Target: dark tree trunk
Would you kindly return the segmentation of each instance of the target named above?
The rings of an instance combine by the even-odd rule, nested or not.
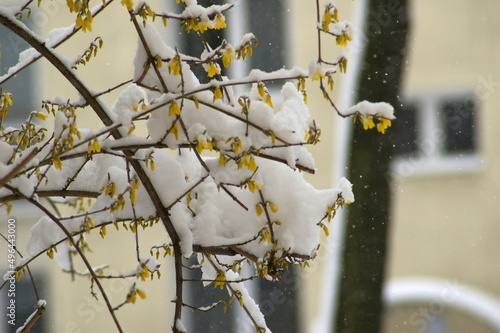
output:
[[[389,221],[389,213],[391,196],[390,191],[389,167],[392,152],[391,127],[384,136],[374,129],[365,131],[358,122],[354,127],[351,142],[350,154],[348,160],[349,179],[353,184],[355,201],[348,209],[342,258],[343,264],[340,281],[338,306],[336,316],[336,333],[380,333],[383,309],[382,290],[384,279]],[[372,102],[385,101],[394,106],[397,114],[399,104],[399,91],[404,64],[404,58],[408,25],[408,0],[367,0],[365,24],[366,28],[363,36],[366,40],[356,95],[356,101],[368,100]]]

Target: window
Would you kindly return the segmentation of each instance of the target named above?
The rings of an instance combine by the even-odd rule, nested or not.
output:
[[[2,322],[0,325],[0,332],[12,332],[24,324],[27,319],[37,308],[37,299],[30,279],[25,276],[15,283],[15,326],[8,323],[9,317],[2,318]],[[37,290],[40,294],[42,299],[46,299],[47,293],[47,285],[43,274],[38,271],[32,272],[36,283]],[[32,333],[41,333],[46,332],[48,316],[46,313],[37,319],[30,331]],[[12,298],[8,294],[8,288],[3,288],[1,292],[1,299],[0,304],[5,310],[5,308]]]
[[[27,118],[31,111],[35,110],[36,106],[36,98],[35,91],[36,85],[35,81],[36,67],[31,66],[17,74],[17,76],[0,85],[2,89],[9,92],[13,95],[14,101],[13,106],[9,108],[9,113],[2,126],[17,126]],[[4,26],[0,25],[0,33],[2,37],[0,52],[1,52],[0,63],[0,76],[6,75],[9,68],[17,64],[19,53],[29,48],[28,44]]]
[[[288,62],[286,16],[286,0],[241,0],[235,2],[234,7],[226,13],[229,29],[223,30],[209,30],[202,35],[206,43],[214,48],[220,44],[224,38],[235,46],[245,33],[252,32],[259,41],[259,45],[254,49],[252,57],[248,57],[245,61],[234,62],[228,70],[222,68],[223,74],[232,77],[241,77],[246,75],[251,68],[255,68],[265,71],[272,71],[280,69],[286,66]],[[180,37],[176,40],[169,40],[179,46],[180,52],[193,56],[199,56],[202,52],[198,34],[193,31],[189,33],[177,29],[169,33]],[[192,68],[200,81],[205,82],[209,81],[202,68]],[[222,0],[197,0],[200,5],[206,6],[223,4]],[[171,4],[167,9],[176,12],[182,12],[184,4],[178,4],[174,8]]]
[[[393,171],[399,175],[406,176],[413,173],[430,172],[464,171],[477,169],[479,165],[478,151],[477,108],[477,101],[472,93],[457,93],[453,94],[433,94],[419,95],[409,98],[403,102],[401,110],[396,116],[397,120],[393,122],[394,128],[394,152],[396,156],[396,161],[393,166]]]

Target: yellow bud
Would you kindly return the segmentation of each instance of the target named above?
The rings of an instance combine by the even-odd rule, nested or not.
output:
[[[259,95],[261,96],[259,97],[264,97],[266,93],[266,91],[265,87],[263,83],[259,82],[257,86]]]
[[[160,58],[162,57],[156,56],[155,61],[156,59],[156,66],[158,69],[162,67],[163,63],[162,59]]]
[[[214,24],[215,29],[223,29],[227,27],[227,24],[226,24],[224,15],[221,14],[217,14],[214,21],[215,25]]]
[[[59,157],[58,157],[54,158],[54,159],[53,163],[56,169],[61,169],[63,165],[63,163],[61,161]]]
[[[222,62],[224,67],[227,68],[231,65],[230,64],[231,60],[235,58],[235,53],[233,48],[231,47],[225,50],[222,57]]]
[[[47,120],[45,119],[49,116],[48,115],[40,112],[36,112],[35,115],[38,118],[42,120]]]
[[[197,98],[193,98],[193,102],[195,103],[195,106],[198,110],[199,108],[199,100]]]
[[[122,5],[126,6],[128,11],[132,11],[134,5],[132,0],[122,0],[121,3]]]
[[[269,202],[269,206],[272,212],[275,213],[279,210],[277,209],[279,209],[277,204],[273,202]]]
[[[136,292],[135,290],[131,292],[127,295],[126,302],[129,303],[135,303],[136,299]]]
[[[214,89],[214,100],[222,99],[223,97],[223,95],[221,89],[218,87]]]
[[[147,297],[146,293],[142,290],[141,289],[137,289],[137,293],[141,299],[145,299]]]
[[[209,62],[208,64],[204,66],[205,69],[207,73],[208,77],[212,77],[216,75],[220,74],[220,71],[218,67],[213,62]]]
[[[255,210],[256,208],[256,215],[259,216],[263,213],[263,209],[260,203],[258,205],[257,203]]]
[[[130,192],[130,200],[133,205],[136,201],[136,191],[132,189]]]
[[[176,57],[171,60],[168,65],[169,69],[169,72],[176,76],[180,75],[181,67],[180,59]]]
[[[227,161],[227,160],[224,154],[221,153],[219,157],[219,165],[224,166],[226,165]]]
[[[169,116],[178,115],[180,115],[181,111],[178,104],[174,101],[170,104],[169,111]]]
[[[272,108],[274,108],[271,96],[268,94],[265,99],[265,103],[269,105]]]
[[[107,233],[106,228],[106,226],[102,226],[100,229],[99,233],[102,238],[104,238],[105,237]]]

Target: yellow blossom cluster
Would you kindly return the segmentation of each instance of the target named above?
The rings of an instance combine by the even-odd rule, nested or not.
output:
[[[274,107],[271,96],[268,90],[262,82],[259,82],[257,85],[258,92],[260,97],[262,98],[264,102],[270,106],[271,108],[275,108]]]
[[[213,146],[211,141],[208,141],[206,137],[203,135],[198,137],[198,141],[196,145],[196,149],[199,154],[201,154],[203,150],[213,150]]]
[[[129,303],[135,303],[136,299],[138,294],[141,299],[145,299],[147,295],[146,294],[143,290],[134,287],[127,295],[126,298],[126,302]]]
[[[81,28],[85,32],[89,31],[90,32],[92,31],[92,27],[93,17],[91,12],[89,9],[89,0],[67,0],[66,2],[70,12],[76,12],[77,16],[75,24],[75,28]]]
[[[87,151],[88,151],[89,154],[95,153],[99,153],[101,150],[100,143],[99,145],[99,140],[95,139],[90,142],[89,142]]]
[[[202,33],[210,29],[223,29],[227,27],[224,14],[217,13],[212,21],[208,17],[200,18],[187,18],[182,21],[181,25],[187,32],[194,31]]]
[[[133,9],[134,4],[132,0],[121,0],[121,4],[125,6],[126,6],[128,11],[132,11]]]
[[[333,4],[329,2],[325,6],[324,17],[321,26],[322,26],[322,30],[326,32],[329,31],[329,26],[333,21],[333,23],[338,22],[338,11]]]
[[[209,61],[208,63],[204,63],[203,66],[203,67],[207,73],[208,77],[212,77],[216,75],[220,75],[220,69],[218,65],[216,63]]]
[[[215,288],[220,287],[218,288],[223,289],[225,285],[226,281],[226,277],[223,271],[218,271],[217,276],[213,282],[214,282],[214,286]]]
[[[352,38],[346,31],[342,31],[342,34],[336,37],[336,44],[343,47],[346,47],[351,40],[352,42]]]
[[[378,120],[377,124],[375,124],[373,116],[354,116],[353,118],[353,122],[355,122],[358,117],[362,125],[364,130],[372,129],[372,128],[376,127],[378,132],[385,134],[386,129],[391,126],[391,120],[389,119],[384,118],[380,117],[376,117],[374,118]]]

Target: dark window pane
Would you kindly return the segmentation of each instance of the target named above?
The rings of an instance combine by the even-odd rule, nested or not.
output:
[[[204,42],[213,49],[219,46],[222,42],[224,38],[224,29],[209,29],[202,34],[192,30],[188,33],[185,29],[180,29],[179,36],[180,45],[179,46],[179,51],[184,54],[199,58],[204,50]],[[202,83],[206,83],[212,79],[208,77],[203,67],[198,65],[191,68],[195,74]],[[206,7],[223,4],[223,0],[198,0],[198,4]],[[180,3],[177,6],[176,12],[181,13],[184,8],[184,4]],[[225,75],[223,66],[221,66],[222,74]]]
[[[444,128],[446,135],[446,140],[444,148],[446,153],[464,153],[473,152],[476,147],[475,124],[475,112],[474,114],[475,104],[474,99],[471,97],[445,101],[442,105],[442,109],[444,112]]]
[[[2,299],[0,302],[1,305],[7,307],[8,304],[11,304],[11,300],[15,300],[15,326],[8,323],[12,318],[4,315],[3,321],[0,325],[0,332],[15,332],[17,328],[23,325],[29,317],[37,308],[37,299],[30,279],[24,276],[20,280],[15,282],[15,288],[11,289],[8,285],[2,289],[1,294]],[[47,324],[47,313],[44,313],[35,323],[31,328],[30,333],[38,333],[47,332],[46,328]],[[46,285],[42,275],[37,272],[34,275],[36,285],[39,295],[42,299],[46,299],[47,295]],[[15,296],[11,297],[14,292]]]
[[[299,333],[299,293],[297,273],[296,269],[292,268],[284,272],[280,279],[276,282],[272,282],[262,279],[258,280],[259,306],[266,319],[266,323],[272,332],[276,332]]]
[[[236,332],[235,327],[235,307],[240,305],[236,299],[229,305],[229,298],[227,289],[215,288],[212,284],[205,288],[200,280],[192,282],[186,282],[187,289],[185,298],[187,304],[197,307],[207,307],[217,302],[222,299],[227,303],[227,311],[223,312],[223,305],[221,304],[207,312],[200,311],[189,308],[185,308],[184,313],[184,318],[189,318],[183,322],[188,332],[197,333],[203,333]],[[184,277],[187,279],[201,279],[203,273],[198,269],[191,270],[185,268]],[[188,261],[188,266],[197,264],[197,258],[193,257]]]
[[[9,92],[13,95],[14,101],[13,105],[9,109],[9,113],[6,119],[6,124],[17,126],[28,117],[31,111],[35,110],[35,98],[34,94],[35,86],[34,78],[35,74],[35,68],[31,66],[21,72],[15,77],[6,82],[1,85],[1,89]],[[10,68],[18,63],[19,53],[29,48],[28,44],[4,26],[0,25],[1,44],[0,53],[1,51],[0,64],[0,76],[5,75]]]
[[[415,153],[417,150],[417,143],[418,127],[416,117],[417,119],[418,105],[415,103],[406,103],[401,108],[400,112],[396,114],[397,119],[392,122],[393,126],[391,130],[394,134],[394,153],[398,156],[408,156]]]
[[[253,68],[260,69],[264,71],[272,71],[280,69],[284,67],[286,63],[286,48],[284,36],[286,36],[284,22],[285,9],[283,0],[248,0],[247,2],[249,17],[249,28],[259,41],[259,45],[255,49],[251,58]]]

